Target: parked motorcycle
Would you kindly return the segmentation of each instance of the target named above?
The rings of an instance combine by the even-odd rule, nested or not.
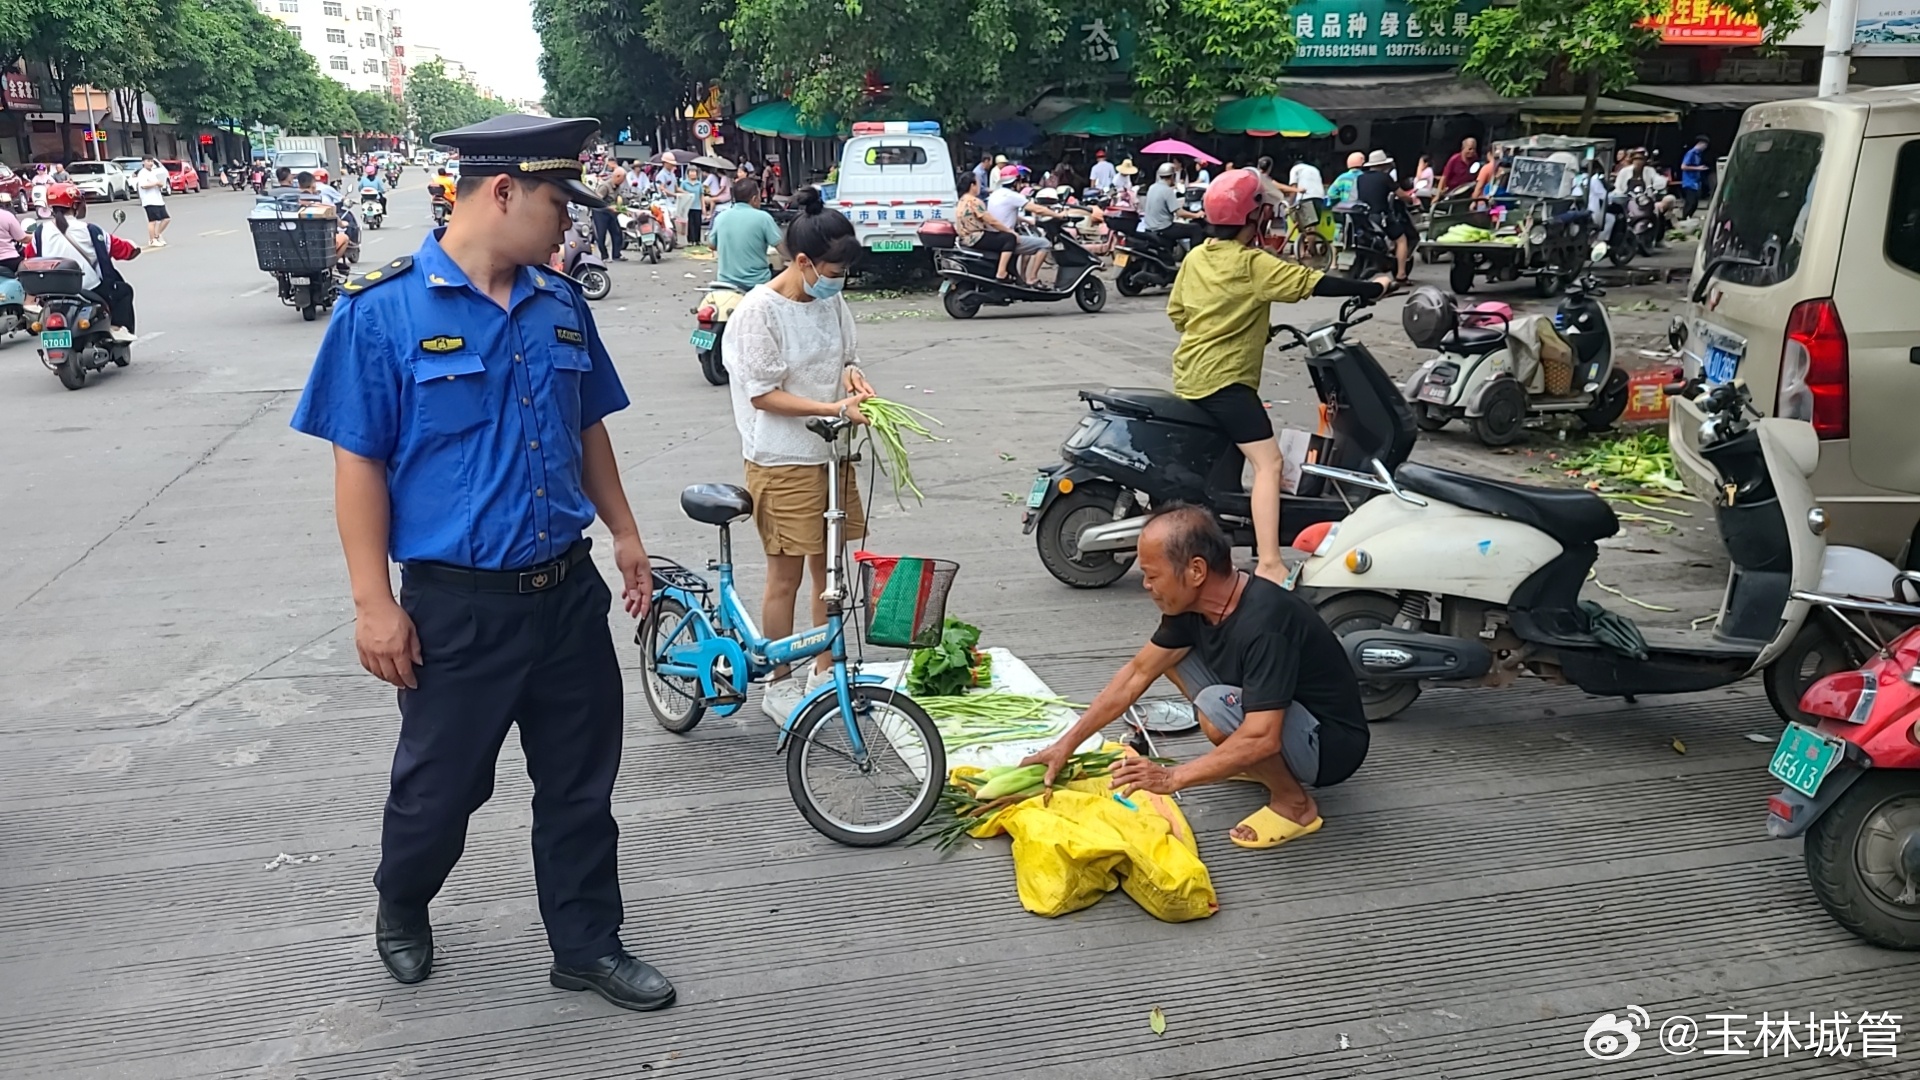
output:
[[[933,250],[937,272],[942,279],[940,292],[945,310],[954,319],[970,319],[985,305],[1004,306],[1022,302],[1057,302],[1071,297],[1086,313],[1098,313],[1104,306],[1107,296],[1105,282],[1095,273],[1103,263],[1065,228],[1065,219],[1047,218],[1038,226],[1051,243],[1057,278],[1049,285],[1028,286],[1018,272],[1018,256],[1008,264],[1011,281],[997,277],[998,252],[983,251],[960,245],[949,221],[929,221],[917,230],[922,245]]]
[[[729,375],[722,362],[721,345],[727,323],[733,311],[744,297],[744,290],[717,280],[693,310],[697,323],[690,340],[695,348],[703,376],[713,385],[726,385],[729,381]]]
[[[1827,675],[1808,688],[1797,704],[1806,721],[1788,724],[1769,763],[1769,774],[1786,786],[1768,800],[1767,833],[1776,838],[1805,837],[1803,856],[1808,879],[1817,898],[1836,922],[1860,938],[1888,949],[1920,950],[1920,730],[1920,626],[1920,573],[1904,571],[1892,578],[1891,601],[1875,601],[1827,592],[1794,592],[1793,597],[1839,617],[1871,653],[1859,669]]]
[[[638,251],[639,257],[657,265],[662,257],[665,247],[659,222],[648,209],[642,209],[637,212],[622,212],[616,217],[628,246]]]
[[[562,271],[580,285],[583,295],[591,301],[604,300],[611,292],[611,276],[605,263],[593,250],[593,237],[590,219],[584,213],[572,210],[572,226],[566,231],[562,246]]]
[[[1510,335],[1511,325],[1505,314],[1459,310],[1452,296],[1433,286],[1417,287],[1402,310],[1403,327],[1416,348],[1439,350],[1406,380],[1403,390],[1423,431],[1438,431],[1454,419],[1466,418],[1482,444],[1501,447],[1520,437],[1528,420],[1554,413],[1572,413],[1588,431],[1607,431],[1626,409],[1629,391],[1629,373],[1614,366],[1611,324],[1597,280],[1588,275],[1571,282],[1553,317],[1553,328],[1573,351],[1565,369],[1542,360],[1524,369]],[[1529,386],[1536,382],[1543,388],[1536,393]]]
[[[1033,482],[1022,518],[1024,533],[1035,535],[1041,563],[1060,581],[1078,588],[1100,588],[1118,580],[1132,564],[1147,512],[1175,501],[1207,506],[1219,518],[1236,546],[1251,547],[1255,539],[1243,455],[1207,412],[1168,391],[1118,387],[1104,392],[1080,391],[1090,410],[1061,447],[1062,463],[1042,468]],[[1269,335],[1290,338],[1283,350],[1305,348],[1307,369],[1323,409],[1323,428],[1311,437],[1305,459],[1355,469],[1377,459],[1397,465],[1409,456],[1417,437],[1413,415],[1391,379],[1363,343],[1346,341],[1347,331],[1371,318],[1357,298],[1343,303],[1338,319],[1304,333],[1286,324],[1273,327]],[[1369,488],[1340,485],[1303,473],[1294,492],[1282,495],[1281,543],[1291,542],[1304,527],[1340,518],[1373,493]]]
[[[1832,554],[1819,532],[1825,527],[1807,481],[1819,459],[1819,443],[1808,422],[1758,417],[1744,383],[1715,386],[1696,403],[1711,417],[1700,433],[1702,451],[1723,480],[1714,511],[1733,566],[1712,633],[1637,628],[1628,619],[1580,601],[1579,592],[1597,558],[1596,542],[1618,533],[1619,523],[1609,503],[1589,491],[1529,487],[1417,464],[1373,465],[1371,476],[1308,464],[1306,471],[1385,492],[1330,528],[1297,574],[1297,585],[1340,637],[1362,682],[1362,698],[1369,720],[1387,719],[1407,709],[1427,684],[1504,686],[1525,675],[1569,683],[1600,697],[1695,692],[1727,685],[1767,668],[1792,647],[1806,620],[1808,605],[1791,593],[1817,586]]]
[[[39,335],[39,356],[45,366],[55,373],[68,391],[83,388],[90,373],[112,365],[124,367],[130,362],[130,345],[112,336],[110,311],[102,297],[83,289],[84,272],[79,262],[71,259],[37,258],[23,261],[17,274],[17,286],[38,298],[41,310],[25,328]]]

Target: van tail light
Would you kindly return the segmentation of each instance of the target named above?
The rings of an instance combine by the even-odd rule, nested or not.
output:
[[[1780,367],[1775,413],[1779,417],[1811,421],[1820,440],[1848,438],[1849,426],[1848,344],[1835,303],[1829,298],[1801,301],[1790,312]]]

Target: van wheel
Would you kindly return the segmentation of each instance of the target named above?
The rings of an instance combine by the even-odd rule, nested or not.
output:
[[[1487,446],[1503,446],[1513,442],[1523,433],[1527,410],[1527,395],[1525,389],[1511,378],[1501,378],[1486,390],[1481,402],[1482,415],[1472,419],[1472,426],[1476,436]]]

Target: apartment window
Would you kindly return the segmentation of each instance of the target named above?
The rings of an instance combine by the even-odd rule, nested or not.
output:
[[[360,7],[357,12],[357,17],[359,21],[373,21],[375,17],[372,7]]]
[[[278,5],[279,11],[285,13],[297,13],[299,10],[298,0],[279,0]]]
[[[341,44],[346,44],[346,34],[344,30],[335,28],[329,28],[325,31],[327,41],[332,43]]]
[[[366,48],[372,48],[377,46],[377,38],[375,34],[371,33],[364,33],[362,36],[362,46]]]
[[[302,37],[302,27],[296,24],[283,24],[284,28],[294,37],[299,41]]]
[[[343,4],[334,0],[326,0],[323,3],[323,15],[330,17],[343,17]]]
[[[363,62],[363,73],[374,73],[378,72],[379,66],[379,62],[373,59],[369,59]]]
[[[343,55],[334,55],[330,57],[329,65],[332,70],[345,72],[351,70],[349,62],[347,57]]]
[[[256,7],[263,13],[270,13],[273,9],[273,4],[272,0],[256,0]]]
[[[387,61],[380,61],[379,64],[380,74],[385,76],[390,74],[390,69]]]

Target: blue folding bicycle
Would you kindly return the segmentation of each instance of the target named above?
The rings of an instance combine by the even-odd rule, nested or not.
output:
[[[775,752],[785,750],[789,791],[804,818],[822,834],[850,846],[882,846],[913,832],[936,807],[946,776],[945,749],[933,720],[909,696],[848,664],[844,621],[852,608],[844,557],[840,478],[850,422],[835,418],[813,418],[806,427],[836,448],[827,465],[827,624],[774,641],[762,636],[734,584],[730,526],[751,516],[753,499],[745,489],[731,484],[696,484],[681,492],[681,508],[690,518],[719,528],[719,558],[708,565],[717,575],[717,589],[701,576],[670,560],[652,558],[654,589],[651,608],[635,632],[643,653],[645,698],[659,723],[671,733],[690,732],[708,712],[725,717],[745,706],[749,684],[784,665],[804,672],[805,661],[830,652],[833,678],[806,695],[780,726]],[[921,586],[915,637],[938,636],[953,568],[945,563],[929,587]],[[879,644],[908,643],[877,640],[870,629],[867,640]]]

